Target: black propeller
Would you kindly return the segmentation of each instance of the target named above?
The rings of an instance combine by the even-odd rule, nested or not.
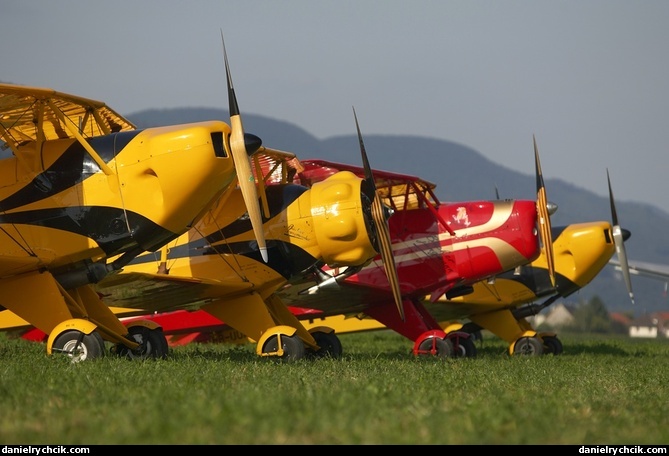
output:
[[[377,238],[380,252],[386,273],[401,320],[405,322],[405,316],[397,271],[392,251],[392,244],[387,221],[386,212],[380,198],[377,193],[375,182],[365,149],[355,109],[353,109],[357,132],[363,164],[365,172],[365,178],[363,182],[364,190],[372,203],[372,215],[378,234]]]

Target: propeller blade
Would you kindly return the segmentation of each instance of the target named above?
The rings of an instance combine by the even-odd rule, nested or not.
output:
[[[230,72],[222,31],[221,32],[226,73],[229,103],[231,133],[230,142],[231,151],[235,165],[238,181],[251,223],[255,238],[263,260],[267,264],[268,256],[261,212],[257,190],[245,142],[245,135]]]
[[[635,301],[632,289],[631,278],[624,241],[630,236],[630,232],[621,228],[619,224],[610,179],[608,168],[607,169],[607,178],[611,211],[613,235],[617,256],[629,296],[633,305],[635,304]]]
[[[538,149],[536,139],[533,134],[533,138],[535,157],[536,185],[537,189],[537,211],[539,220],[540,236],[547,264],[550,279],[553,287],[555,286],[555,274],[553,246],[549,208],[539,157]]]
[[[401,320],[405,322],[405,317],[398,275],[392,251],[392,244],[387,220],[381,200],[378,196],[372,170],[368,160],[357,118],[355,109],[353,109],[357,132],[365,175],[363,185],[363,189],[372,202],[372,216],[378,231],[377,236],[380,252],[386,273]]]

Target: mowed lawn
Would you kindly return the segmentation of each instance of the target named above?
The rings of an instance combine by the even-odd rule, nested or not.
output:
[[[167,360],[132,361],[109,356],[72,365],[65,356],[47,356],[44,345],[0,335],[0,409],[0,444],[413,444],[631,444],[666,445],[669,441],[669,340],[604,336],[560,335],[565,353],[534,358],[507,356],[505,343],[487,334],[477,343],[478,357],[471,359],[415,358],[411,353],[412,343],[391,331],[340,335],[345,355],[340,359],[301,360],[290,364],[256,356],[253,345],[194,344],[174,348]]]

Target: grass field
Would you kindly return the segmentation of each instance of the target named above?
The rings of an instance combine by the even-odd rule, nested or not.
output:
[[[255,356],[253,345],[192,345],[174,348],[168,360],[132,361],[109,356],[72,365],[66,357],[46,355],[44,345],[0,335],[0,409],[0,444],[417,444],[632,444],[665,445],[669,442],[669,341],[560,334],[565,353],[534,358],[508,357],[504,343],[490,335],[477,342],[478,358],[470,359],[414,358],[409,341],[387,330],[367,333],[340,335],[345,352],[341,360],[321,359],[282,363]]]

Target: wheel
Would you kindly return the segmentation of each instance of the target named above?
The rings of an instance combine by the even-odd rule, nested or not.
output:
[[[516,341],[514,348],[514,354],[521,355],[534,356],[538,356],[543,354],[543,347],[542,342],[538,339],[534,337],[523,337]]]
[[[473,337],[464,337],[460,335],[456,335],[450,336],[449,334],[448,339],[452,342],[454,350],[454,357],[458,358],[465,357],[471,358],[477,356],[477,350],[473,341]]]
[[[57,337],[54,342],[51,350],[56,353],[63,353],[70,357],[73,362],[80,362],[85,360],[97,358],[103,356],[105,349],[104,342],[100,334],[94,331],[90,334],[85,334],[77,330],[70,330],[64,332]]]
[[[106,354],[106,347],[105,342],[102,336],[98,331],[95,331],[90,334],[97,339],[100,346],[102,355]]]
[[[164,334],[162,327],[158,328],[156,328],[151,331],[155,332],[158,337],[160,341],[160,349],[164,354],[163,358],[165,358],[169,352],[169,347],[167,339],[165,335]]]
[[[454,356],[454,350],[453,343],[448,339],[443,339],[439,337],[429,337],[421,341],[418,347],[418,351],[414,353],[417,355],[430,355],[445,358]]]
[[[274,358],[278,358],[283,360],[292,361],[303,358],[305,356],[306,350],[303,342],[297,335],[291,336],[283,334],[275,334],[269,337],[262,348],[262,353],[269,355],[276,354],[279,350],[279,339],[283,350],[283,355],[279,356],[273,356]]]
[[[310,354],[321,359],[323,357],[340,358],[343,351],[341,342],[337,335],[333,332],[315,331],[310,334],[313,336],[320,348],[318,351],[310,350]]]
[[[543,341],[543,345],[544,353],[547,354],[560,355],[563,351],[563,346],[560,340],[555,336],[542,336]]]
[[[156,359],[160,358],[163,359],[167,357],[168,347],[166,339],[161,329],[152,329],[142,326],[133,326],[128,329],[127,338],[141,345],[137,349],[132,350],[120,343],[116,345],[116,352],[119,356],[126,357],[130,359],[145,359],[152,358]]]

